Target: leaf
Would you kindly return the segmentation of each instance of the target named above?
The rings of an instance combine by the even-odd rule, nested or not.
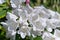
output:
[[[35,37],[37,38],[33,38],[33,40],[42,40],[42,37],[40,36]]]
[[[0,4],[0,19],[6,16],[6,10],[7,12],[6,7],[7,9],[6,3],[2,3],[4,4]]]
[[[0,24],[0,29],[2,29],[1,25]]]
[[[0,4],[0,19],[5,17],[7,12],[11,12],[12,8],[11,9],[9,2],[11,1],[9,0],[5,0],[6,2],[2,4]]]
[[[0,19],[6,16],[6,10],[1,10],[0,8]]]

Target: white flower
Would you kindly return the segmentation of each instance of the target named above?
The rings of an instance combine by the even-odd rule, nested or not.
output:
[[[42,10],[41,10],[39,14],[39,16],[45,18],[49,18],[50,17],[50,13],[49,15],[48,10],[47,12]]]
[[[60,37],[60,30],[56,29],[54,32],[54,36],[58,37],[59,39]]]
[[[11,5],[13,8],[17,8],[17,7],[12,1]]]
[[[18,17],[15,15],[11,13],[7,12],[7,16],[5,17],[9,20],[14,20],[15,22]]]
[[[12,31],[7,31],[6,33],[6,37],[9,38],[11,39],[9,40],[15,40],[16,34],[16,32]]]
[[[17,18],[19,18],[17,16],[13,14],[8,12],[6,18],[9,19],[5,22],[8,24],[9,29],[13,30],[17,30],[16,29],[18,26]]]
[[[25,2],[25,0],[11,0],[10,2],[16,5],[17,7],[23,3],[21,2]]]
[[[14,9],[13,11],[12,9],[12,13],[17,16],[20,17],[19,14],[18,9]],[[21,8],[20,10],[20,14],[22,12]]]
[[[48,27],[46,27],[46,29],[48,32],[52,32],[52,28]]]
[[[6,0],[0,0],[0,4],[3,4],[5,1]]]
[[[44,32],[42,36],[42,39],[45,40],[55,40],[54,36],[50,33],[48,32]]]
[[[11,38],[12,37],[13,39],[10,40],[14,40],[14,38],[17,32],[18,34],[20,34],[22,38],[25,38],[26,36],[31,36],[32,35],[33,37],[36,37],[36,36],[42,36],[43,40],[60,40],[60,30],[58,30],[55,28],[60,27],[60,14],[57,13],[58,13],[45,8],[44,6],[39,6],[39,7],[37,7],[34,9],[30,7],[30,5],[28,4],[26,5],[26,8],[25,7],[24,8],[22,7],[22,8],[20,8],[21,7],[22,2],[25,2],[25,0],[11,0],[10,2],[11,2],[11,6],[14,8],[13,10],[12,13],[7,12],[7,15],[6,18],[7,18],[7,21],[4,22],[1,22],[2,25],[3,25],[6,30],[6,31],[7,32],[6,35],[8,37],[9,36]],[[52,29],[54,29],[55,31],[54,34],[51,34],[51,32],[53,31]],[[27,25],[32,24],[32,27],[30,27]],[[27,22],[28,19],[29,23]],[[47,29],[45,30],[45,28]],[[29,8],[27,9],[27,8]],[[18,30],[17,29],[18,29]],[[55,29],[56,29],[56,30]],[[47,30],[47,31],[46,31]],[[10,35],[10,36],[9,35]]]
[[[28,16],[26,11],[22,9],[16,9],[12,11],[12,13],[19,17],[23,20],[24,20],[24,21],[28,19]]]
[[[47,27],[54,29],[57,27],[60,27],[60,20],[56,19],[48,19],[46,23],[47,23]]]
[[[47,9],[43,6],[39,6],[34,9],[35,11],[35,13],[39,14],[39,17],[47,18],[51,17],[50,16],[48,9]],[[37,10],[38,10],[38,11],[37,12]]]
[[[19,26],[18,22],[16,20],[18,17],[13,14],[8,12],[6,18],[9,20],[5,21],[5,22],[6,23],[2,22],[1,23],[4,27],[6,30],[6,37],[9,37],[14,36],[16,34],[16,30]],[[11,36],[9,36],[9,35],[10,35]]]
[[[22,17],[23,20],[27,20],[28,16],[27,18],[27,14],[26,10],[20,9],[18,9],[18,13],[19,11],[18,15],[21,17]]]
[[[28,13],[28,15],[32,13],[34,9],[28,4],[26,4],[25,8],[24,6],[24,11],[25,9]]]
[[[50,14],[52,19],[60,19],[60,14],[57,12],[53,11],[49,9],[48,8],[49,14]]]
[[[32,28],[31,33],[31,34],[35,39],[35,37],[40,36],[42,35],[41,31],[36,30],[35,32]]]
[[[60,40],[60,30],[56,29],[54,32],[55,40]]]
[[[27,26],[23,26],[19,29],[18,34],[20,34],[22,38],[25,38],[27,34],[27,36],[28,36],[32,35],[30,33],[31,30],[32,29]]]
[[[6,37],[10,37],[15,35],[16,34],[16,30],[18,26],[18,23],[17,23],[12,20],[7,20],[9,21],[6,21],[7,26],[4,26],[4,23],[3,26],[5,27],[6,31]]]
[[[8,38],[10,38],[13,39],[11,38],[12,36],[15,37],[16,31],[9,29],[9,27],[7,23],[1,22],[1,23],[6,30],[6,37]]]
[[[14,31],[6,31],[6,36],[7,38],[11,38],[11,37],[16,35],[16,32]]]
[[[19,27],[19,25],[17,21],[16,22],[12,20],[9,20],[5,22],[8,24],[8,30],[12,30],[11,31],[13,30],[16,31],[17,27]]]
[[[33,30],[44,31],[44,29],[46,26],[46,19],[42,18],[39,19],[35,20],[37,21],[31,22],[33,26]]]
[[[38,14],[34,13],[33,13],[29,16],[29,20],[32,22],[36,21],[38,18],[39,20],[39,18]]]
[[[18,34],[20,34],[22,38],[25,38],[26,35],[30,36],[30,28],[28,26],[27,20],[24,21],[22,16],[25,16],[21,14],[22,15],[21,17],[18,19],[18,17],[15,15],[11,13],[8,12],[6,18],[9,19],[5,23],[1,22],[2,25],[4,26],[7,26],[7,28],[4,29],[7,29],[7,37],[8,35],[11,35],[10,37],[15,35],[17,31],[16,32],[17,28],[19,28],[19,30],[18,30]],[[17,20],[18,19],[18,20]]]
[[[56,29],[55,28],[54,34],[52,34],[48,32],[44,32],[42,36],[43,40],[60,40],[60,30]]]

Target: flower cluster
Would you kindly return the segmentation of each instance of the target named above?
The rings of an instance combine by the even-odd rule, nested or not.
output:
[[[7,33],[6,34],[7,37],[12,37],[16,35],[16,33],[20,34],[22,38],[25,38],[27,36],[31,36],[32,35],[34,37],[38,36],[42,36],[42,39],[45,40],[60,40],[60,30],[57,28],[60,28],[60,14],[57,12],[53,11],[49,9],[47,9],[43,6],[39,6],[32,8],[28,5],[30,4],[28,4],[24,7],[23,8],[21,4],[23,3],[21,2],[25,2],[25,0],[21,1],[23,0],[11,0],[10,3],[11,1],[11,5],[14,9],[13,8],[12,13],[9,12],[8,11],[6,16],[7,20],[8,21],[2,22],[1,23],[4,27],[5,28]],[[51,33],[54,32],[54,34]],[[26,1],[27,1],[28,0],[26,0]],[[53,32],[53,30],[54,30],[54,31]]]

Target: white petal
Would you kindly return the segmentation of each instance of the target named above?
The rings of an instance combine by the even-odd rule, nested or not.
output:
[[[15,21],[17,20],[15,19],[19,18],[15,15],[11,13],[7,12],[7,16],[5,17],[9,20],[11,19]]]
[[[20,34],[22,38],[25,38],[26,36],[26,34],[21,32]]]
[[[11,6],[14,8],[18,7],[14,4],[12,3],[11,3]]]
[[[56,37],[60,37],[60,30],[56,29],[54,33],[54,34]]]
[[[35,29],[41,31],[43,31],[46,26],[46,24],[44,20],[40,19],[41,20],[37,20],[34,22],[32,22],[34,26]],[[44,25],[43,26],[43,24],[44,24]]]
[[[33,30],[36,31],[36,27],[34,26],[33,25]]]
[[[4,22],[1,22],[2,25],[8,26],[8,24]]]
[[[27,21],[22,24],[24,25],[28,25]]]
[[[14,31],[13,30],[12,35],[15,35],[17,33]]]
[[[34,13],[34,14],[31,15],[29,20],[33,22],[37,20],[38,19],[38,15]]]
[[[34,39],[36,37],[33,33],[32,35]]]
[[[12,2],[17,6],[19,6],[21,4],[23,4],[21,3],[26,1],[24,0],[11,0],[11,2]]]
[[[1,23],[6,30],[8,29],[8,24],[4,22],[1,22]]]
[[[55,40],[54,36],[50,33],[48,32],[44,32],[42,37],[43,39],[44,40]]]
[[[20,17],[18,10],[19,9],[14,9],[16,10],[12,10],[12,13],[17,16]],[[20,13],[21,13],[21,12],[20,11]]]
[[[49,28],[48,26],[47,30],[48,32],[52,32],[52,28]]]
[[[55,40],[60,40],[60,38],[58,37],[56,37]]]
[[[21,17],[22,17],[23,20],[26,20],[27,18],[27,14],[25,10],[18,9],[18,13],[19,11],[18,15]]]
[[[17,22],[18,21],[8,20],[7,22],[8,25],[10,30],[16,30],[18,26],[19,28],[19,26]]]

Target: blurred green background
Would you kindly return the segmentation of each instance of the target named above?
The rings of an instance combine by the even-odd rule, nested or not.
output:
[[[47,8],[58,12],[60,13],[60,0],[30,0],[31,2],[30,3],[31,7],[43,5]],[[0,22],[2,22],[6,20],[6,17],[5,17],[8,10],[10,12],[12,9],[10,5],[10,0],[5,0],[6,2],[2,4],[0,4]],[[3,28],[1,24],[0,25],[0,40],[9,40],[9,38],[6,38],[6,32],[4,28]],[[38,40],[37,38],[36,40]],[[21,40],[22,40],[22,39],[21,38]],[[27,39],[26,38],[26,40],[27,40]]]
[[[30,4],[32,7],[37,6],[44,5],[45,7],[50,9],[56,11],[60,12],[60,0],[31,0]]]

